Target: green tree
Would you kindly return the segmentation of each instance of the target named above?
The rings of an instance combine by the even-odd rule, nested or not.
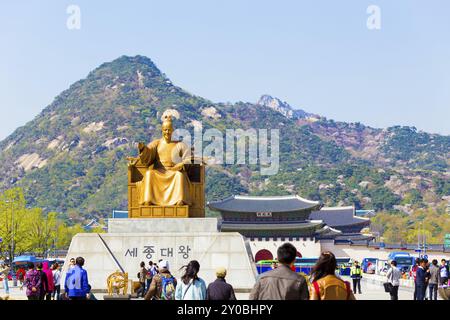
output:
[[[20,188],[8,189],[0,195],[0,236],[3,240],[0,244],[0,251],[11,260],[15,252],[25,252],[28,244],[26,240],[27,236],[26,218],[27,210],[25,207],[25,199],[22,191]]]

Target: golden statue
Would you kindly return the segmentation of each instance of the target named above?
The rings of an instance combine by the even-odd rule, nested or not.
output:
[[[139,157],[127,157],[128,161],[128,218],[172,218],[205,217],[205,162],[200,158],[193,157],[193,152],[184,143],[172,140],[173,127],[171,115],[164,113],[162,127],[162,138],[154,141],[147,145],[140,143],[138,145]]]
[[[117,271],[108,276],[107,281],[108,295],[119,294],[121,294],[120,292],[122,289],[122,295],[126,295],[128,290],[128,273],[124,273]]]
[[[187,145],[182,142],[172,140],[173,127],[172,123],[172,119],[170,115],[166,115],[162,125],[162,138],[153,141],[147,145],[140,143],[138,144],[139,156],[138,160],[147,168],[142,180],[136,183],[139,206],[146,206],[155,205],[162,206],[179,206],[191,204],[190,193],[190,182],[186,170],[185,165],[191,163],[191,152]]]

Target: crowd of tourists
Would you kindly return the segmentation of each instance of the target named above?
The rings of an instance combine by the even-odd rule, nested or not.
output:
[[[29,262],[27,271],[19,269],[18,273],[23,274],[23,278],[18,276],[16,277],[20,282],[20,290],[25,290],[26,297],[30,300],[61,300],[96,299],[90,292],[90,287],[87,282],[87,272],[82,267],[85,260],[79,256],[76,260],[72,258],[66,276],[66,280],[64,294],[61,294],[61,268],[56,262],[49,268],[48,262],[39,262],[37,263]],[[74,285],[76,283],[81,284],[81,289]]]
[[[356,300],[349,283],[336,276],[337,260],[333,253],[327,251],[322,253],[312,271],[311,277],[311,283],[309,287],[305,277],[295,272],[294,264],[297,253],[296,249],[291,243],[286,243],[278,248],[277,253],[278,262],[271,271],[260,274],[249,296],[249,300],[327,300],[331,299],[348,300]],[[150,261],[150,266],[147,270],[143,261],[138,274],[141,287],[138,291],[139,295],[145,292],[143,296],[145,300],[236,300],[235,294],[232,286],[226,282],[225,277],[227,272],[225,268],[217,268],[216,273],[216,279],[207,286],[204,280],[199,277],[200,265],[198,261],[193,260],[183,267],[184,271],[181,279],[177,280],[170,271],[169,264],[167,260],[161,260],[156,264]]]
[[[442,259],[439,266],[438,261],[435,259],[430,262],[426,259],[421,259],[416,259],[415,265],[412,269],[415,287],[413,299],[416,300],[437,300],[437,294],[439,286],[449,285],[449,268],[446,260]],[[428,291],[428,298],[427,295],[427,289]]]
[[[145,263],[141,261],[141,268],[138,275],[141,286],[140,290],[138,290],[138,294],[142,294],[145,300],[236,300],[233,287],[224,280],[228,271],[224,268],[216,268],[216,279],[207,286],[205,281],[198,276],[200,269],[200,265],[198,261],[194,260],[190,261],[187,265],[182,267],[183,274],[179,280],[174,277],[170,271],[169,262],[166,260],[160,260],[157,264],[150,261],[148,270],[145,267]]]
[[[338,264],[335,255],[329,251],[323,251],[308,277],[295,272],[294,264],[297,254],[297,250],[292,244],[286,243],[277,248],[277,263],[272,265],[272,270],[260,274],[249,296],[249,300],[356,300],[355,294],[361,294],[362,269],[357,260],[353,264],[349,273],[353,283],[353,291],[350,284],[337,275]],[[207,285],[205,281],[199,276],[200,266],[199,261],[193,260],[181,268],[182,276],[177,280],[171,272],[169,262],[165,260],[160,260],[156,263],[150,261],[146,267],[145,262],[141,262],[138,274],[139,287],[136,291],[137,297],[141,297],[145,300],[236,300],[233,287],[225,281],[227,270],[222,267],[216,269],[216,279]],[[17,269],[17,278],[20,282],[20,289],[26,288],[26,295],[29,300],[96,300],[89,284],[87,272],[84,268],[84,257],[70,258],[70,261],[64,284],[61,284],[61,267],[56,263],[49,268],[48,262],[29,263],[27,272],[22,268]],[[448,263],[443,258],[440,263],[436,260],[416,259],[416,265],[411,269],[415,285],[414,300],[427,300],[427,291],[429,300],[436,300],[438,287],[448,285],[449,277]],[[396,261],[392,261],[386,275],[385,289],[390,295],[391,300],[398,300],[398,291],[402,277],[402,273],[397,266]],[[0,273],[4,275],[9,273],[10,269],[7,265],[0,265]],[[5,293],[9,293],[8,281],[4,281]],[[61,295],[61,285],[64,285],[64,293]]]

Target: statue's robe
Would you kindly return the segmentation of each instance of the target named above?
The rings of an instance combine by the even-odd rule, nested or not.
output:
[[[190,163],[191,157],[190,150],[185,143],[174,141],[167,144],[163,138],[152,142],[142,149],[139,155],[140,160],[142,164],[148,167],[142,181],[136,183],[139,199],[140,206],[147,205],[158,205],[165,206],[176,205],[181,201],[186,205],[191,205],[190,192],[190,182],[184,167],[181,171],[169,170],[179,163]]]

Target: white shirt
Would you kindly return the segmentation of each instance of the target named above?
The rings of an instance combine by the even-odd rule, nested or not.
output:
[[[443,278],[447,278],[448,277],[448,273],[446,268],[444,267],[446,266],[441,266],[440,272],[440,276]]]
[[[54,270],[53,271],[53,276],[54,284],[55,286],[60,285],[61,275],[61,271],[58,269]]]
[[[401,274],[400,270],[396,267],[392,266],[388,271],[386,275],[388,282],[389,282],[394,286],[399,286],[400,282],[399,281],[401,278]]]

